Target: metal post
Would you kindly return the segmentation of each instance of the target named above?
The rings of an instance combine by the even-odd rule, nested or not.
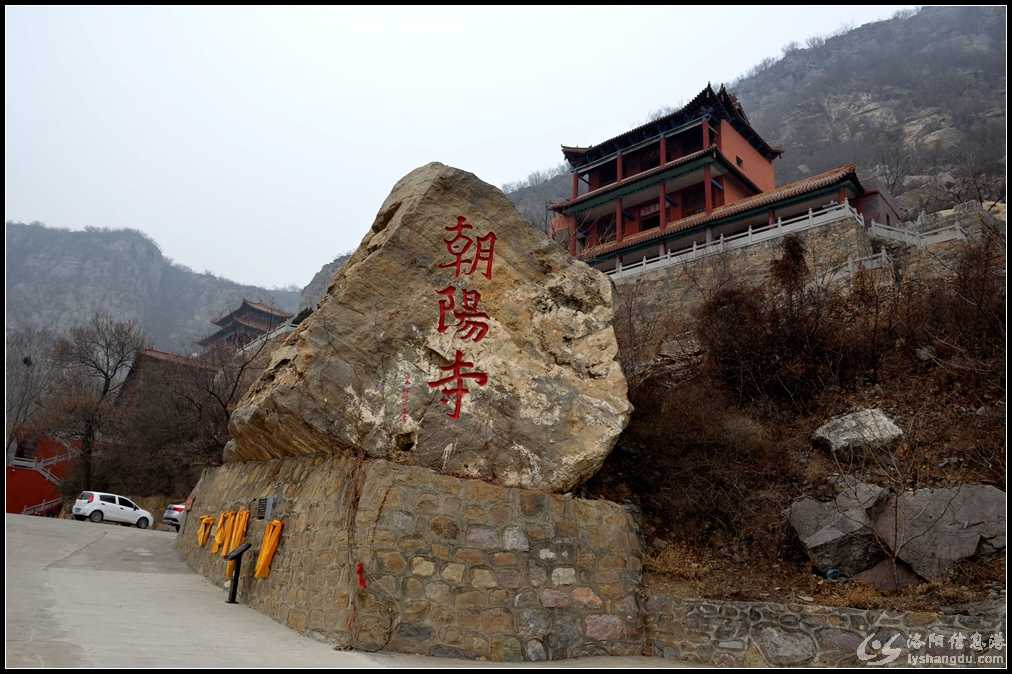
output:
[[[237,603],[236,599],[240,575],[242,555],[251,548],[251,544],[247,542],[235,549],[225,557],[226,561],[234,561],[233,575],[229,592],[229,596],[226,603],[235,604]]]

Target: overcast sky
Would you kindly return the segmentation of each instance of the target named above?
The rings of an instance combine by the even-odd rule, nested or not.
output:
[[[410,170],[433,159],[468,170],[496,186],[561,162],[560,144],[594,144],[645,120],[650,111],[694,96],[709,82],[729,81],[792,41],[889,17],[900,6],[837,6],[816,8],[631,7],[366,9],[282,8],[5,8],[5,219],[42,222],[59,228],[130,227],[147,232],[170,258],[191,268],[262,286],[305,285],[322,264],[357,246],[394,181]]]

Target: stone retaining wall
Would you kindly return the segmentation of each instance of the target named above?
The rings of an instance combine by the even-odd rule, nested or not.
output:
[[[230,464],[206,471],[195,490],[193,508],[178,539],[179,550],[192,568],[225,586],[224,560],[195,544],[198,516],[249,507],[258,497],[279,496],[273,515],[286,523],[269,578],[251,577],[266,521],[251,518],[246,540],[254,544],[243,567],[239,600],[304,634],[346,647],[500,661],[553,660],[592,655],[652,655],[686,662],[720,665],[820,665],[861,664],[857,652],[866,638],[902,647],[896,665],[909,664],[908,655],[951,655],[950,638],[963,633],[968,645],[973,634],[1005,633],[1003,606],[971,615],[866,610],[799,604],[718,601],[676,598],[643,583],[639,537],[632,517],[619,505],[504,487],[437,474],[424,468],[342,457],[313,457]],[[941,634],[946,646],[909,650],[907,640],[916,636],[926,642],[929,634]],[[362,563],[365,587],[361,589],[356,567]],[[877,649],[866,643],[865,651],[878,660]]]
[[[778,238],[678,265],[615,279],[615,314],[619,321],[632,322],[635,326],[631,333],[637,341],[636,358],[643,362],[650,362],[661,348],[661,342],[666,335],[677,334],[691,327],[694,313],[711,291],[732,284],[756,287],[766,282],[772,261],[781,257],[783,238]],[[863,226],[856,220],[848,220],[794,234],[805,244],[807,265],[815,275],[822,274],[852,259],[859,259],[873,254],[871,240]]]
[[[180,551],[191,566],[216,582],[224,582],[224,560],[195,544],[198,516],[247,507],[258,497],[280,496],[273,517],[285,520],[284,532],[268,579],[253,579],[253,565],[266,522],[252,518],[246,540],[253,543],[240,586],[240,600],[303,633],[354,648],[497,660],[542,660],[604,654],[641,654],[644,635],[635,596],[641,578],[641,548],[630,514],[616,504],[508,488],[441,475],[424,468],[341,457],[312,457],[231,464],[206,471],[194,492],[193,509],[179,538]],[[360,588],[356,567],[362,563],[366,588]]]
[[[898,666],[911,665],[910,657],[924,656],[983,655],[1005,654],[1005,650],[974,650],[971,642],[974,634],[980,635],[985,648],[994,632],[1006,633],[1002,608],[996,607],[980,615],[949,615],[931,612],[909,612],[832,607],[813,605],[676,599],[660,593],[650,593],[645,602],[646,653],[675,660],[726,666],[824,666],[882,664]],[[965,639],[963,648],[953,648],[952,637],[962,634]],[[931,634],[940,636],[943,646],[928,644]],[[899,649],[895,657],[891,657],[892,648]]]

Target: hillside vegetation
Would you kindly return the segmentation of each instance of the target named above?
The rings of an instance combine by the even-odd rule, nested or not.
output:
[[[236,283],[209,273],[201,274],[173,262],[163,255],[155,242],[139,231],[127,229],[117,230],[91,229],[76,231],[50,228],[38,223],[7,222],[5,228],[7,256],[7,327],[31,325],[61,332],[87,321],[98,311],[119,319],[136,321],[153,347],[186,354],[197,350],[193,342],[215,330],[211,320],[238,306],[243,298],[267,302],[294,313],[299,303],[299,291],[270,289]]]

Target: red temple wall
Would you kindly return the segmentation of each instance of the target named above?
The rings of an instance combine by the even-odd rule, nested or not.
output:
[[[721,120],[720,133],[720,140],[721,151],[730,163],[735,164],[737,158],[741,158],[743,165],[738,168],[764,192],[774,189],[776,185],[775,170],[772,162],[763,157],[758,151],[725,120]]]
[[[896,226],[903,221],[902,214],[897,211],[879,190],[871,190],[855,201],[854,205],[864,216],[867,222],[872,219],[881,224],[889,226]]]
[[[744,198],[751,196],[751,192],[738,178],[729,174],[722,176],[726,205],[731,204]]]
[[[20,513],[27,507],[34,506],[60,496],[58,488],[35,470],[22,468],[8,467],[6,474],[5,499],[5,513]]]

